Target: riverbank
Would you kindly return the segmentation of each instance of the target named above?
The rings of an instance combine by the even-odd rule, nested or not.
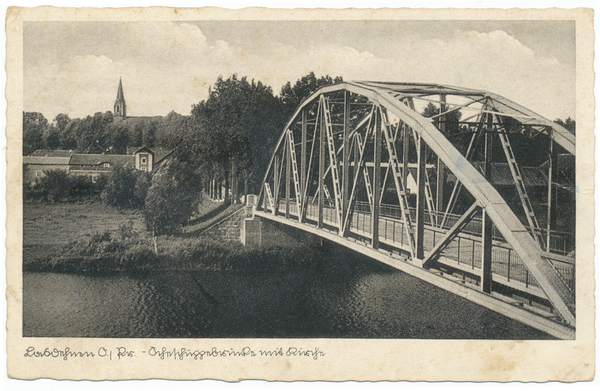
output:
[[[115,239],[105,232],[89,235],[64,247],[64,253],[23,260],[23,270],[29,272],[50,272],[95,275],[111,275],[121,273],[141,273],[153,271],[180,270],[199,271],[243,271],[249,273],[267,271],[286,270],[300,266],[305,262],[310,263],[318,257],[316,250],[280,248],[247,248],[238,243],[222,242],[204,238],[188,239],[171,236],[157,238],[156,245],[159,251],[154,252],[154,241],[146,237],[136,237],[124,240]]]
[[[62,254],[66,245],[86,235],[105,231],[116,232],[122,224],[133,224],[133,229],[137,231],[144,230],[143,216],[140,212],[129,210],[119,210],[107,206],[97,201],[87,201],[64,203],[48,203],[32,201],[25,201],[23,207],[23,262],[27,263],[39,259],[43,259],[49,256],[57,256]]]
[[[26,204],[24,210],[23,336],[32,337],[157,338],[341,338],[548,339],[546,335],[392,268],[339,246],[308,241],[300,248],[255,248],[198,237],[160,236],[155,242],[144,228],[142,214],[112,209],[98,203],[83,204]]]
[[[50,272],[92,275],[111,275],[119,273],[141,273],[160,270],[176,270],[215,271],[238,270],[249,272],[289,268],[318,257],[318,250],[244,247],[239,243],[218,241],[206,238],[200,238],[193,234],[232,209],[215,205],[205,205],[202,210],[209,214],[208,218],[196,217],[193,224],[185,228],[180,235],[160,236],[153,238],[144,228],[142,214],[131,211],[116,210],[99,203],[59,204],[33,203],[24,205],[24,237],[23,270],[29,272]]]

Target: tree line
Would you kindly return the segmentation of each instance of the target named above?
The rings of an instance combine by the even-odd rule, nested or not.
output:
[[[63,201],[68,194],[75,197],[82,193],[99,196],[105,204],[121,208],[137,208],[144,211],[149,231],[160,233],[176,231],[192,212],[199,199],[199,191],[207,191],[211,183],[225,188],[225,196],[242,181],[246,192],[257,191],[280,133],[300,102],[321,87],[342,81],[341,77],[318,77],[312,72],[292,84],[288,82],[277,97],[271,88],[259,81],[233,75],[226,79],[220,76],[210,89],[208,98],[192,106],[190,115],[186,116],[172,112],[165,117],[147,117],[116,119],[111,112],[99,112],[81,119],[71,119],[65,114],[59,114],[51,123],[40,113],[23,113],[23,155],[28,155],[39,149],[55,150],[59,149],[82,153],[124,153],[128,147],[161,147],[173,150],[172,159],[160,174],[151,176],[126,167],[116,167],[106,176],[93,183],[88,178],[74,178],[63,172],[51,171],[34,183],[24,184],[25,197],[42,199],[48,201]]]
[[[293,83],[288,82],[276,96],[271,88],[261,82],[233,75],[226,79],[220,76],[210,89],[208,98],[192,106],[190,115],[185,116],[172,112],[165,117],[152,117],[130,118],[116,120],[111,112],[100,112],[82,119],[71,119],[65,114],[59,114],[50,124],[41,113],[23,113],[23,155],[28,155],[38,149],[56,150],[60,149],[83,153],[125,153],[127,147],[159,147],[173,149],[178,171],[174,175],[197,188],[206,189],[210,181],[215,181],[227,189],[231,187],[230,180],[233,166],[247,191],[256,191],[273,149],[283,127],[301,101],[321,87],[342,81],[341,77],[324,76],[319,78],[312,72]]]
[[[233,75],[228,78],[219,77],[210,89],[208,98],[193,105],[189,115],[182,115],[172,112],[164,117],[147,117],[116,119],[111,112],[99,112],[81,119],[71,119],[65,114],[60,114],[50,123],[41,113],[23,113],[23,154],[28,155],[38,149],[65,149],[83,153],[124,153],[128,147],[159,147],[173,150],[172,161],[165,167],[164,174],[171,179],[160,180],[174,188],[185,185],[185,189],[208,192],[216,187],[225,189],[225,198],[232,188],[234,197],[239,193],[237,185],[242,185],[245,193],[254,193],[258,191],[277,140],[286,123],[302,101],[322,87],[343,81],[341,77],[318,77],[312,72],[293,83],[289,82],[282,87],[279,95],[275,95],[272,88],[259,81]],[[447,134],[459,137],[467,133],[460,125],[460,111],[455,111],[445,118]],[[426,118],[439,113],[438,107],[430,103],[422,113]],[[569,118],[565,121],[555,121],[575,133],[575,122]],[[147,203],[145,198],[129,196],[123,198],[140,205]],[[104,186],[96,191],[106,193]]]
[[[39,112],[23,112],[23,156],[29,155],[38,149],[57,150],[70,150],[81,153],[106,153],[125,154],[127,147],[174,147],[173,135],[178,133],[188,117],[172,112],[164,117],[150,117],[128,118],[116,121],[112,112],[108,111],[104,113],[99,112],[84,118],[71,119],[67,114],[58,114],[51,123]]]

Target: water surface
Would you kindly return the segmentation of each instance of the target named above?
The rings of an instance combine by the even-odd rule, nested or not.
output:
[[[239,271],[160,271],[137,275],[123,275],[100,277],[51,273],[24,273],[23,335],[31,337],[180,338],[226,337],[245,338],[412,338],[475,339],[544,339],[552,337],[401,272],[359,255],[345,254],[341,256],[324,255],[322,260],[289,268],[253,272]]]

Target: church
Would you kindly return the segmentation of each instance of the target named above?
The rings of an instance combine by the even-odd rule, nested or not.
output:
[[[125,118],[126,116],[126,105],[123,92],[122,84],[122,80],[120,77],[118,89],[117,96],[114,106],[114,116],[117,117]]]
[[[94,183],[100,175],[109,173],[116,164],[134,168],[141,171],[148,172],[158,171],[169,159],[173,150],[161,148],[150,148],[146,146],[136,148],[127,148],[127,153],[122,155],[106,153],[97,154],[85,153],[77,153],[65,150],[36,150],[31,155],[23,157],[24,182],[33,182],[44,175],[44,171],[53,170],[61,170],[73,175],[89,177]],[[127,109],[123,91],[122,80],[120,77],[113,113],[115,120],[137,122],[151,117],[127,117]]]
[[[163,116],[135,116],[127,115],[127,109],[126,102],[124,96],[122,79],[120,76],[118,87],[116,101],[115,99],[113,110],[113,116],[114,120],[125,121],[129,125],[135,125],[138,121],[151,120],[159,120],[163,118]]]

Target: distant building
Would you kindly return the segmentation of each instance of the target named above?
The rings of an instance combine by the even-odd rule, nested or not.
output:
[[[101,154],[73,154],[69,163],[69,173],[76,176],[89,176],[94,183],[101,174],[106,174],[111,171],[115,165],[122,165],[126,167],[133,167],[134,165],[135,156],[131,155]]]
[[[73,151],[58,150],[54,151],[46,150],[37,150],[29,156],[23,156],[23,173],[25,182],[32,182],[37,178],[43,177],[43,171],[56,170],[61,170],[69,172],[69,164]]]
[[[32,182],[44,175],[44,171],[57,170],[63,170],[70,174],[78,176],[86,176],[95,182],[100,175],[108,173],[117,165],[134,168],[146,172],[156,172],[167,162],[172,150],[142,146],[134,148],[127,148],[126,154],[96,153],[76,153],[71,150],[37,150],[28,156],[23,156],[23,177],[25,182]],[[120,77],[116,101],[114,105],[114,119],[121,121],[122,126],[147,125],[149,120],[159,120],[163,118],[159,116],[151,117],[128,117],[121,79]],[[104,152],[98,146],[98,152]]]
[[[126,105],[124,97],[121,77],[120,79],[118,89],[117,97],[114,106],[114,116],[117,117],[125,118],[126,116]]]
[[[158,148],[149,148],[144,146],[130,151],[126,154],[85,154],[62,150],[51,151],[47,150],[36,150],[32,155],[23,157],[24,182],[31,182],[43,176],[44,171],[60,169],[72,175],[89,177],[95,182],[99,175],[109,173],[116,164],[134,168],[146,172],[158,171],[167,161],[173,150]]]

